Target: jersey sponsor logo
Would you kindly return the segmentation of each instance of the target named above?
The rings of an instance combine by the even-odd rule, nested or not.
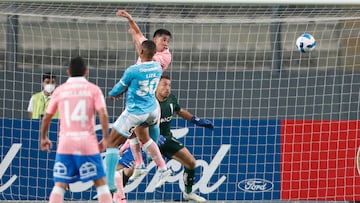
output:
[[[155,66],[157,67],[145,68],[141,68],[140,67],[139,72],[146,72],[155,71],[159,70],[159,67]]]
[[[264,179],[246,179],[238,183],[238,188],[244,191],[245,192],[264,192],[272,190],[274,185],[272,182]]]
[[[77,137],[88,136],[91,134],[87,131],[78,131],[74,132],[66,132],[65,135],[71,137]]]
[[[168,116],[170,117],[162,118],[160,119],[160,123],[169,122],[172,120],[172,116]]]

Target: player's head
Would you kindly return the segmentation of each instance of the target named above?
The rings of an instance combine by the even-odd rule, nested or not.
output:
[[[42,85],[43,89],[46,93],[51,94],[54,90],[56,86],[56,76],[49,72],[45,73],[44,73],[42,77]]]
[[[151,40],[147,40],[143,42],[141,46],[142,50],[141,52],[141,56],[144,62],[145,61],[152,61],[152,59],[156,52],[156,47],[155,43]]]
[[[167,75],[162,75],[160,79],[159,83],[157,87],[156,93],[156,97],[160,100],[165,99],[170,95],[171,91],[171,81],[169,76]]]
[[[56,76],[51,73],[52,72],[46,72],[48,73],[44,73],[42,77],[42,82],[46,84],[56,84]]]
[[[155,42],[157,49],[158,52],[165,51],[163,50],[167,49],[170,42],[172,36],[170,31],[169,31],[165,29],[159,29],[155,31],[153,37],[153,41]]]
[[[70,77],[74,77],[85,76],[87,75],[87,68],[85,62],[82,58],[82,57],[79,56],[74,58],[70,61],[70,64],[68,70],[68,74]]]

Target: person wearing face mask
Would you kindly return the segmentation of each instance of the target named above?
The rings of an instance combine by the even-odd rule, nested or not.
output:
[[[41,119],[45,112],[46,108],[48,105],[50,101],[51,95],[55,89],[56,87],[56,76],[51,73],[45,73],[42,78],[42,91],[37,93],[33,94],[29,102],[28,108],[27,109],[29,116],[30,119]],[[58,118],[58,113],[57,113],[53,116],[54,120]]]

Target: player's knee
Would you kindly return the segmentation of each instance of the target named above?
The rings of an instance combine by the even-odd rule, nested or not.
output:
[[[94,184],[96,188],[106,185],[107,185],[106,180],[106,179],[107,178],[104,177],[94,180]]]
[[[144,144],[151,140],[152,139],[148,136],[138,136],[139,141]]]
[[[116,148],[120,145],[124,143],[127,139],[127,138],[123,136],[119,133],[113,128],[110,134],[109,140],[107,144],[108,144],[107,148]]]
[[[196,161],[192,161],[194,162],[190,162],[189,167],[191,169],[195,169],[196,165]]]
[[[135,168],[131,167],[129,168],[125,168],[123,171],[124,175],[128,177],[131,177],[133,173],[134,169]]]

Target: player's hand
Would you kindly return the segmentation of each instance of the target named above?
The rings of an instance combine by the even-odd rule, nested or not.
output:
[[[213,123],[209,120],[205,119],[201,119],[195,116],[193,116],[191,121],[193,121],[191,122],[195,124],[195,125],[204,127],[212,130],[214,127]]]
[[[98,145],[100,152],[104,152],[106,150],[107,146],[107,140],[103,139],[98,143]]]
[[[52,142],[47,138],[45,139],[41,139],[41,141],[40,146],[42,151],[51,152],[52,144]]]
[[[159,146],[163,145],[166,141],[167,139],[162,135],[160,135],[158,139],[157,144]]]
[[[109,96],[109,99],[112,101],[116,100],[116,98],[112,96]]]
[[[106,150],[107,146],[107,140],[106,139],[102,139],[98,144],[98,145],[100,152],[104,152]]]
[[[119,16],[127,18],[128,20],[132,20],[132,16],[127,12],[124,10],[118,10],[116,14]]]
[[[119,99],[121,95],[117,96],[109,96],[109,99],[112,101],[119,100]]]
[[[127,92],[128,88],[127,86],[122,92],[117,95],[112,96],[109,96],[109,99],[113,101],[115,100],[119,100],[122,95]],[[110,95],[110,91],[111,92],[110,90],[109,95]]]

